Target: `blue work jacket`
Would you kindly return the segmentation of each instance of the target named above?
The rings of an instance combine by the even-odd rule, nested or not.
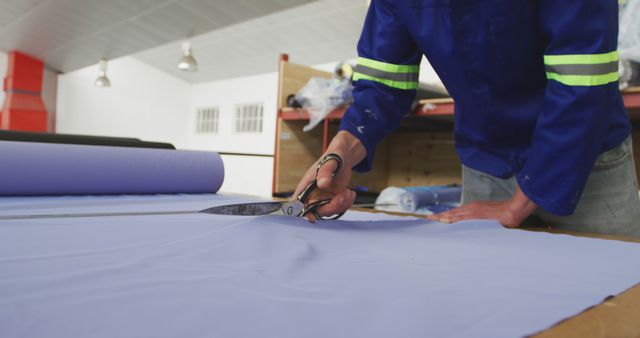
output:
[[[371,168],[376,145],[399,125],[401,118],[408,113],[415,97],[420,59],[425,55],[455,101],[454,133],[457,151],[464,165],[497,177],[505,178],[515,175],[522,191],[543,210],[558,215],[573,214],[597,155],[617,146],[630,134],[630,125],[618,87],[618,55],[617,50],[618,4],[615,0],[372,0],[358,45],[359,56],[355,74],[354,103],[345,114],[340,127],[357,137],[367,149],[367,158],[353,168],[364,172]]]

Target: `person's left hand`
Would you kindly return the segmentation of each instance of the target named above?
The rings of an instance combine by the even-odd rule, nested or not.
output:
[[[476,201],[442,213],[427,216],[427,219],[445,223],[452,223],[465,220],[476,219],[491,219],[498,220],[503,226],[511,228],[517,227],[538,207],[518,188],[511,199],[504,201]]]
[[[442,213],[427,216],[428,219],[444,223],[452,223],[465,220],[474,219],[494,219],[499,221],[503,226],[512,228],[520,226],[521,221],[509,212],[509,200],[506,201],[499,202],[491,201],[476,201]]]

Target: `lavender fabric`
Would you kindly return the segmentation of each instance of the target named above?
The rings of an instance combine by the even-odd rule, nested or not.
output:
[[[133,148],[97,146],[0,141],[0,195],[55,195],[78,194],[122,194],[171,193],[215,193],[222,184],[224,176],[224,166],[218,153],[195,151],[183,151],[163,149]]]
[[[110,337],[274,337],[289,338],[364,337],[519,337],[540,331],[640,282],[640,244],[507,229],[492,221],[472,221],[449,225],[419,219],[348,211],[342,220],[311,224],[299,218],[272,215],[253,217],[200,214],[59,219],[0,220],[0,338]],[[0,198],[0,215],[144,211],[197,210],[217,205],[244,202],[248,199],[221,195],[83,196]]]

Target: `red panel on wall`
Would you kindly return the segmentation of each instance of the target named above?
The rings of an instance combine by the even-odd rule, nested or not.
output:
[[[42,61],[21,52],[13,51],[8,54],[8,65],[6,78],[4,80],[4,88],[6,95],[0,119],[0,128],[5,129],[31,131],[47,131],[47,112],[41,96],[44,66]]]

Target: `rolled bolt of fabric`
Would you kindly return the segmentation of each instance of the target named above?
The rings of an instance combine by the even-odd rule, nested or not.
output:
[[[441,212],[459,205],[461,197],[461,186],[419,186],[417,187],[389,187],[383,190],[376,200],[376,204],[380,205],[376,209],[388,211],[428,214]]]
[[[0,157],[2,161],[0,168],[0,196],[39,195],[131,194],[184,193],[216,193],[224,181],[224,166],[221,158],[216,152],[191,151],[82,145],[0,141]]]

